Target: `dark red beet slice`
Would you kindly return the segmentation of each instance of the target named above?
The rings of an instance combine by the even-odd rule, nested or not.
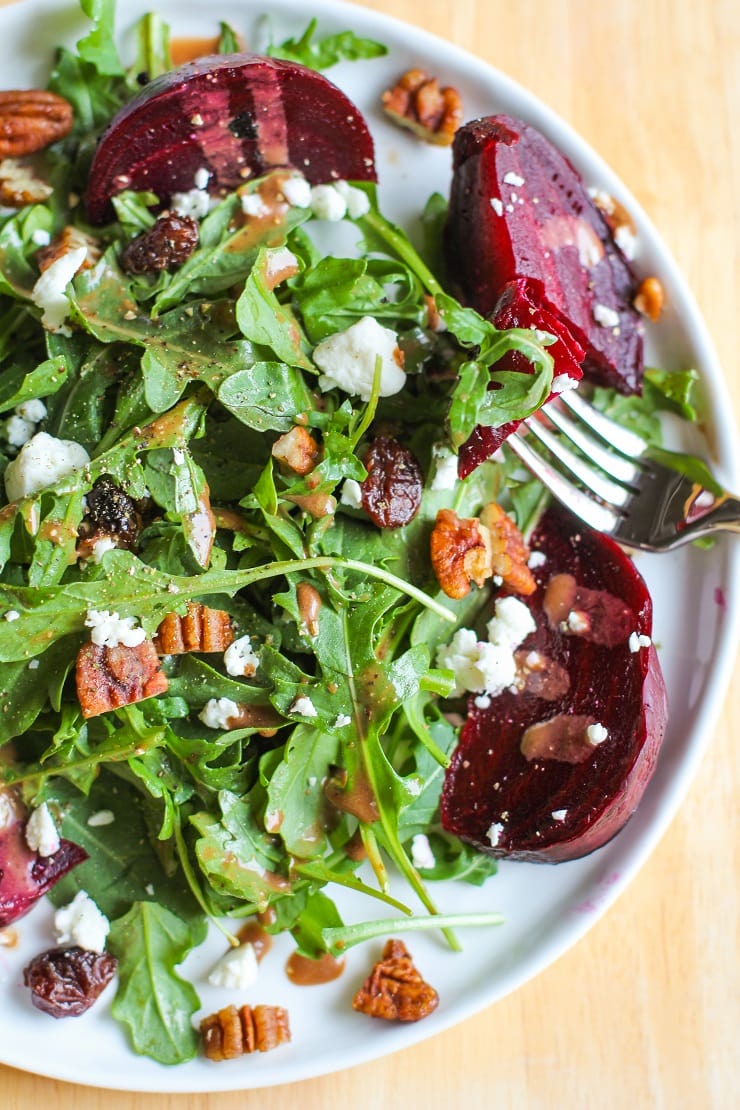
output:
[[[11,790],[0,791],[0,927],[4,927],[26,914],[47,891],[70,870],[88,858],[85,850],[72,842],[62,839],[58,851],[51,856],[42,857],[28,848],[24,833],[27,814],[23,806]]]
[[[639,802],[654,769],[664,730],[667,711],[666,693],[657,655],[652,645],[630,651],[629,632],[650,637],[653,608],[645,585],[633,564],[614,542],[588,530],[561,508],[548,510],[532,539],[531,547],[547,555],[545,564],[534,571],[539,589],[527,600],[538,626],[522,645],[520,658],[531,661],[535,680],[518,693],[506,692],[490,700],[489,708],[479,708],[471,697],[467,719],[445,780],[441,804],[443,826],[493,856],[554,863],[583,856],[609,841],[624,825]],[[551,625],[543,606],[547,584],[556,575],[571,575],[576,584],[573,632],[564,630],[567,620]],[[585,728],[601,724],[608,734],[600,743],[597,728],[589,739]],[[532,726],[555,719],[555,724],[536,731]],[[555,679],[547,690],[547,675]]]
[[[587,350],[584,371],[590,377],[628,393],[640,390],[643,366],[642,323],[631,302],[636,281],[603,216],[590,197],[577,170],[539,131],[523,122],[501,114],[474,121],[457,131],[454,143],[454,169],[445,241],[449,271],[464,300],[485,315],[491,314],[505,285],[518,277],[532,277],[542,280],[547,298],[563,313],[574,336]],[[609,324],[610,313],[616,313],[615,324]]]
[[[573,335],[562,313],[548,301],[542,281],[532,278],[519,278],[504,285],[492,315],[493,323],[498,329],[530,328],[549,333],[558,339],[547,348],[554,360],[553,377],[565,376],[576,381],[582,377],[581,363],[585,355],[585,349]],[[517,427],[519,422],[509,422],[498,427],[478,426],[459,452],[458,467],[460,477],[465,478],[482,462],[491,456]],[[496,370],[510,369],[520,372],[532,372],[531,363],[519,352],[511,352],[495,366]]]
[[[295,63],[246,54],[205,57],[157,78],[118,113],[100,139],[91,169],[86,199],[87,215],[94,224],[111,217],[110,198],[124,189],[151,190],[165,203],[172,193],[192,189],[196,172],[204,167],[211,173],[208,190],[231,189],[275,166],[292,166],[302,172],[313,184],[338,179],[376,181],[373,142],[361,113],[336,86],[319,73]]]

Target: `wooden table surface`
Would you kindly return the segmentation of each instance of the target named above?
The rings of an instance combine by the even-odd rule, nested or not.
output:
[[[125,1094],[86,1089],[0,1068],[0,1107],[13,1110],[42,1105],[48,1110],[181,1110],[252,1110],[269,1104],[270,1110],[397,1107],[459,1107],[686,1110],[736,1107],[740,1098],[737,1037],[740,1030],[740,976],[738,972],[738,787],[740,783],[740,670],[736,666],[734,686],[720,718],[713,743],[675,821],[634,883],[593,931],[555,965],[513,995],[456,1028],[393,1057],[320,1079],[264,1092],[182,1096]],[[732,0],[361,0],[365,6],[413,22],[481,55],[544,99],[588,140],[632,188],[664,236],[695,292],[724,365],[737,415],[740,410],[740,250],[740,6]]]

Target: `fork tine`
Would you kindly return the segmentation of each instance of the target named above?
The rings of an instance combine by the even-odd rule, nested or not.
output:
[[[641,457],[649,447],[648,442],[636,433],[619,425],[596,409],[583,397],[572,389],[558,395],[558,399],[608,444],[629,458]]]
[[[508,437],[507,444],[520,460],[542,483],[553,495],[592,528],[611,535],[616,529],[620,520],[618,512],[596,501],[592,497],[573,486],[566,478],[536,451],[516,432]]]
[[[558,406],[557,399],[549,402],[543,410],[543,415],[578,448],[584,453],[591,462],[617,481],[634,487],[638,485],[642,471],[638,465],[623,456],[605,448],[592,433],[584,431],[587,425],[573,420]]]
[[[600,499],[614,506],[624,506],[633,496],[632,491],[614,482],[607,476],[593,467],[581,456],[570,450],[563,438],[554,434],[538,419],[529,418],[524,424],[529,434],[533,434],[548,450],[583,485]]]

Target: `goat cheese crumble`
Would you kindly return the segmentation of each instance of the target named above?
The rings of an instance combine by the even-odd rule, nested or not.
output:
[[[136,618],[132,617],[121,618],[118,613],[114,611],[89,609],[87,612],[84,625],[91,630],[91,640],[94,645],[114,648],[119,646],[132,647],[140,645],[146,638],[145,630],[137,625]]]
[[[60,945],[74,944],[86,950],[100,953],[104,952],[106,939],[110,928],[109,920],[85,891],[79,890],[71,903],[57,910],[54,916],[54,926],[57,936],[57,940]]]
[[[372,317],[366,315],[346,329],[323,340],[314,349],[313,360],[322,372],[318,380],[319,387],[324,392],[336,387],[351,395],[359,395],[364,402],[370,399],[375,374],[376,360],[380,358],[380,396],[385,397],[397,394],[405,385],[406,375],[398,361],[399,351],[396,332],[382,326]]]
[[[28,847],[43,857],[53,856],[60,849],[60,838],[54,821],[46,803],[42,804],[32,811],[27,821],[25,831],[25,837]]]

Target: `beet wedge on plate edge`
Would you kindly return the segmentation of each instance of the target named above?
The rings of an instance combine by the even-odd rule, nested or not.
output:
[[[348,97],[323,75],[296,63],[247,54],[211,56],[194,61],[159,77],[119,111],[101,137],[92,163],[85,203],[89,220],[97,225],[112,217],[110,198],[125,189],[153,191],[164,204],[173,193],[192,190],[197,171],[209,171],[208,191],[231,190],[272,168],[288,166],[300,171],[313,185],[338,179],[375,181],[374,146],[364,118]]]
[[[445,779],[441,804],[442,826],[492,856],[551,863],[578,858],[605,844],[623,827],[638,804],[655,767],[667,716],[666,692],[657,654],[651,642],[652,605],[646,587],[632,562],[613,541],[588,529],[560,507],[548,510],[531,539],[532,548],[545,556],[544,564],[533,571],[539,588],[527,601],[537,625],[517,653],[522,690],[507,691],[489,700],[470,697],[467,718]]]
[[[449,210],[445,228],[445,256],[450,279],[461,299],[501,327],[532,327],[543,331],[542,315],[558,315],[557,343],[550,349],[555,359],[555,373],[578,377],[571,364],[577,358],[586,377],[626,393],[640,392],[643,369],[643,331],[640,315],[632,304],[636,281],[604,215],[592,199],[579,173],[551,142],[531,125],[501,114],[473,121],[457,131],[453,149],[454,158]],[[463,477],[493,453],[512,429],[482,429],[461,449],[460,472]],[[523,280],[529,284],[525,296],[511,293]]]
[[[11,787],[0,791],[0,928],[4,928],[30,911],[39,899],[45,894],[70,870],[88,858],[84,849],[70,841],[62,839],[58,851],[45,858],[29,848],[25,838],[27,811]]]

